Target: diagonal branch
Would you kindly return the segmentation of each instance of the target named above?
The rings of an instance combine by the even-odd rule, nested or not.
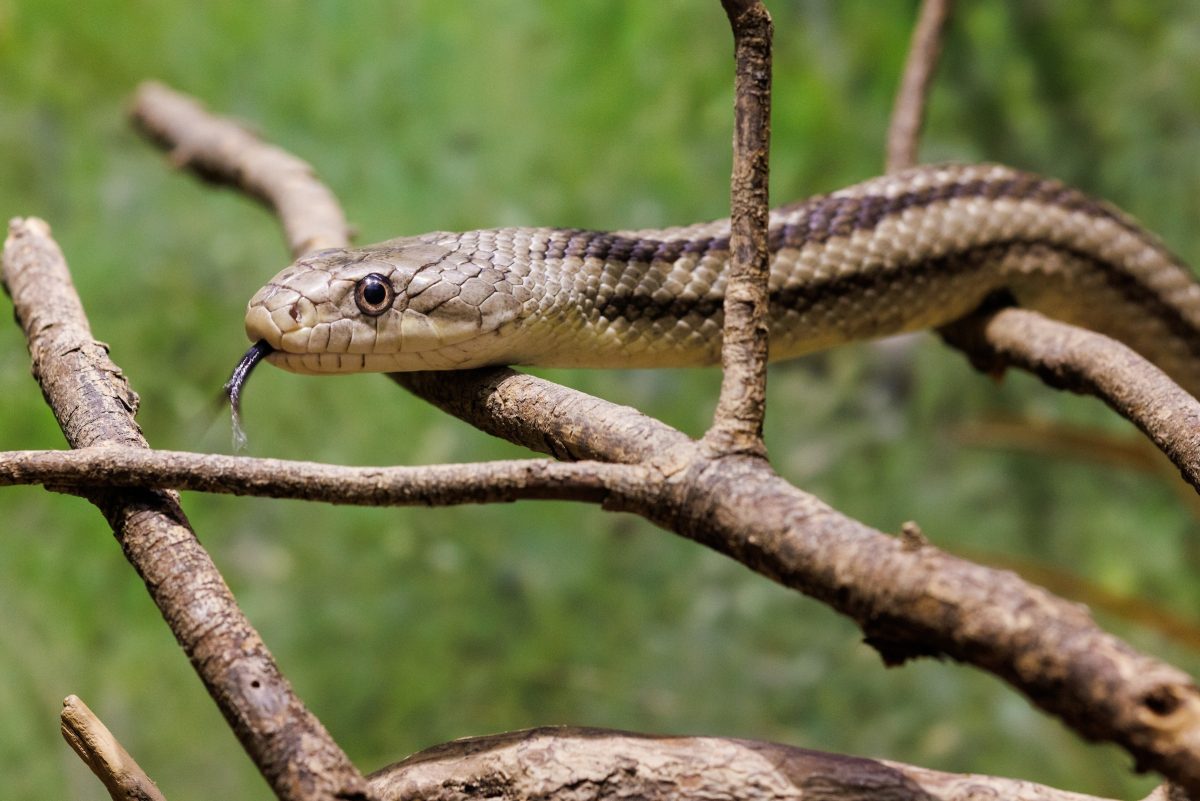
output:
[[[174,492],[134,489],[117,491],[97,490],[85,494],[106,516],[130,563],[135,567],[185,653],[252,759],[280,799],[368,798],[363,778],[295,694],[263,642],[243,615],[217,569],[193,533]],[[38,219],[12,220],[0,272],[29,345],[35,376],[71,447],[147,447],[132,416],[138,401],[118,367],[108,359],[105,345],[94,340],[64,259],[45,223]]]
[[[761,433],[765,411],[766,366],[768,355],[769,256],[767,238],[769,212],[768,199],[772,25],[770,15],[758,0],[721,0],[735,36],[735,98],[731,200],[730,262],[725,292],[722,355],[723,380],[712,426],[704,440],[714,453],[750,453],[766,455]]]
[[[97,716],[77,696],[71,695],[64,700],[60,716],[62,736],[68,744],[101,781],[114,801],[166,801],[155,784]]]
[[[924,121],[929,91],[941,52],[944,30],[953,9],[953,0],[923,0],[918,21],[913,31],[908,54],[894,105],[887,136],[886,154],[886,171],[893,172],[915,166],[918,162],[918,146]]]
[[[227,120],[218,121],[196,100],[156,82],[146,82],[138,87],[131,111],[132,119],[148,137],[169,149],[172,164],[180,168],[187,167],[202,177],[219,182],[235,181],[247,193],[268,205],[282,222],[289,249],[294,257],[319,249],[345,246],[348,240],[347,225],[340,205],[330,190],[316,178],[309,164],[284,150],[261,141],[255,134]],[[145,108],[156,108],[158,113],[151,115],[140,113]],[[234,177],[225,171],[232,165],[236,172]],[[252,154],[252,158],[238,158],[242,154]]]
[[[1034,311],[1010,307],[996,312],[976,314],[941,329],[948,343],[965,352],[977,368],[995,374],[1012,365],[1033,373],[1055,388],[1096,396],[1143,431],[1176,466],[1186,481],[1200,492],[1200,402],[1172,381],[1166,374],[1130,348],[1102,334],[1051,320]]]

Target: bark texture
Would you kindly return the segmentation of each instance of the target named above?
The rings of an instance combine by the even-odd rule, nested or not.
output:
[[[671,799],[768,801],[974,801],[991,798],[1012,801],[1101,801],[1095,798],[1010,779],[947,774],[889,762],[831,754],[758,741],[704,737],[658,737],[599,729],[552,727],[456,741],[428,749],[368,776],[373,790],[385,801],[468,801],[483,797],[505,801],[548,797],[570,801],[629,798],[663,801]]]
[[[263,642],[242,614],[227,585],[194,534],[172,490],[90,490],[81,493],[102,511],[130,563],[137,571],[186,655],[244,746],[280,799],[369,798],[363,779],[316,718],[296,696]],[[29,345],[34,375],[72,448],[148,447],[133,419],[138,398],[103,346],[92,335],[63,257],[43,220],[13,219],[3,253],[2,277]]]
[[[735,95],[731,197],[730,268],[723,305],[722,384],[712,426],[704,440],[715,453],[750,453],[765,457],[762,430],[765,408],[768,343],[768,289],[769,257],[767,239],[769,207],[769,166],[772,21],[765,7],[756,0],[721,0],[735,37]]]
[[[166,801],[156,785],[93,712],[77,697],[72,695],[65,699],[60,717],[62,735],[68,744],[101,781],[114,801]]]

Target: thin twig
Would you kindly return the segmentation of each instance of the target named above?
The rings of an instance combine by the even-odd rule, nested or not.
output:
[[[976,366],[993,374],[1013,365],[1034,373],[1055,388],[1096,396],[1143,431],[1176,466],[1186,481],[1200,492],[1200,402],[1176,384],[1167,375],[1129,347],[1102,334],[1061,323],[1030,310],[1011,308],[970,316],[941,330],[948,343],[966,352]]]
[[[603,502],[613,487],[652,482],[653,472],[634,466],[586,462],[571,464],[539,459],[417,467],[348,467],[309,462],[130,448],[89,448],[81,450],[0,452],[0,485],[39,484],[70,491],[103,487],[137,487],[186,490],[238,495],[308,500],[337,504],[379,506],[443,505],[506,502],[524,499],[554,499]]]
[[[364,780],[315,717],[294,694],[262,640],[243,615],[215,566],[196,538],[173,492],[136,489],[91,491],[85,494],[106,516],[130,563],[135,567],[185,653],[254,762],[280,799],[367,798]],[[29,345],[35,376],[71,447],[147,447],[132,416],[138,400],[104,346],[93,338],[63,256],[43,220],[12,220],[0,272]]]
[[[965,801],[990,797],[1007,801],[1103,801],[1099,799],[1027,782],[989,776],[948,774],[893,762],[833,754],[752,740],[710,737],[657,737],[610,730],[572,727],[548,727],[459,740],[429,748],[369,776],[372,788],[383,801],[473,801],[480,798],[568,798],[574,801],[600,801],[618,797],[660,801],[737,798],[746,801],[803,801],[807,799],[837,799],[841,801]]]
[[[106,787],[113,801],[166,801],[157,786],[94,713],[77,696],[71,695],[64,700],[60,717],[62,737]]]
[[[904,70],[894,104],[887,137],[886,171],[893,172],[917,165],[919,140],[925,117],[929,91],[941,52],[945,27],[952,11],[953,0],[923,0],[918,20],[913,32]]]
[[[758,0],[721,0],[735,37],[735,97],[731,199],[730,264],[725,293],[722,356],[723,379],[713,423],[704,440],[714,453],[748,453],[766,455],[761,433],[765,411],[766,367],[768,353],[769,257],[767,239],[769,207],[768,202],[772,24],[768,12]]]

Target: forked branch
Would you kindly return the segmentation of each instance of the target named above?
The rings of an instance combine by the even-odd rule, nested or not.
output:
[[[1146,768],[1154,769],[1200,792],[1200,693],[1185,673],[1144,655],[1099,629],[1085,611],[1011,575],[956,559],[931,546],[898,540],[862,525],[784,482],[757,456],[708,459],[684,435],[636,412],[506,369],[487,369],[457,373],[413,373],[396,377],[404,386],[482,429],[559,458],[639,462],[662,472],[665,482],[651,495],[613,493],[607,505],[636,513],[717,550],[790,587],[817,598],[856,620],[888,662],[935,653],[980,667],[1002,677],[1086,737],[1120,743]],[[231,164],[223,172],[236,180],[239,170]]]

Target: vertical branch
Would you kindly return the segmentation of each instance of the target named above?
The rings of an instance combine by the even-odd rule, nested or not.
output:
[[[769,14],[759,0],[721,0],[735,36],[735,114],[731,192],[730,264],[724,303],[724,324],[722,353],[723,381],[713,424],[704,440],[715,453],[745,453],[766,455],[761,437],[765,405],[766,364],[768,353],[768,285],[769,257],[767,244],[772,22]]]
[[[930,84],[940,56],[944,31],[953,6],[953,0],[924,0],[910,43],[907,59],[895,101],[887,137],[886,170],[891,173],[917,165],[917,151],[921,130],[924,120]]]

